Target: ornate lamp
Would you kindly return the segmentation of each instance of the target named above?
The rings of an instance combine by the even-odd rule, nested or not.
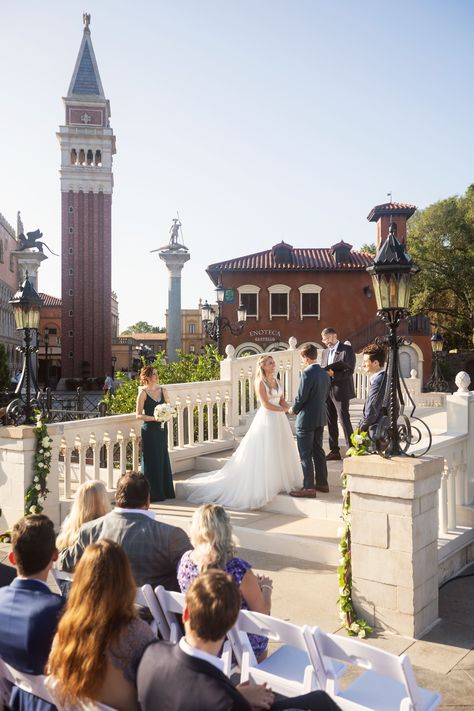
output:
[[[28,271],[25,280],[9,303],[12,305],[17,330],[24,330],[25,345],[17,347],[24,355],[23,367],[21,376],[15,392],[17,396],[7,407],[7,415],[17,424],[35,424],[34,410],[41,408],[37,398],[38,388],[36,374],[32,366],[31,355],[38,350],[37,346],[32,344],[32,331],[39,329],[40,312],[43,302],[28,279]]]
[[[408,316],[408,311],[412,278],[420,270],[396,238],[393,223],[389,229],[389,234],[377,254],[372,265],[366,269],[371,276],[378,309],[377,315],[387,324],[389,332],[383,339],[376,339],[377,344],[388,346],[388,357],[385,381],[385,391],[382,409],[382,416],[372,437],[377,452],[387,457],[406,454],[408,447],[419,442],[422,434],[417,428],[411,427],[410,419],[404,413],[405,402],[402,385],[413,406],[410,417],[416,407],[409,394],[400,371],[399,348],[403,345],[409,345],[411,341],[397,335],[397,329],[401,320]],[[429,437],[429,446],[431,446],[431,435],[428,429]]]
[[[433,371],[430,379],[426,385],[426,390],[433,392],[447,392],[449,387],[441,372],[439,361],[443,354],[444,339],[438,328],[430,339],[433,356]]]
[[[221,351],[221,344],[222,334],[224,330],[229,330],[232,334],[236,336],[242,333],[247,317],[247,309],[241,302],[237,310],[237,323],[232,324],[227,317],[222,316],[222,305],[224,301],[225,293],[225,289],[220,278],[215,290],[218,312],[216,313],[212,307],[206,301],[201,308],[201,314],[204,332],[212,340],[216,342],[219,354]]]

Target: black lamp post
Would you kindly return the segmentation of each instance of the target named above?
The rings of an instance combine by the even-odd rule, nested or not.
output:
[[[145,364],[149,364],[150,358],[152,359],[152,349],[148,345],[141,343],[136,347],[136,350],[139,358],[144,360]]]
[[[35,424],[34,410],[40,407],[36,396],[38,389],[36,374],[32,366],[31,355],[38,350],[37,346],[32,345],[32,331],[38,330],[41,309],[43,302],[29,281],[27,271],[25,280],[9,303],[12,305],[17,330],[24,330],[25,346],[19,346],[18,350],[24,354],[23,368],[20,380],[15,391],[16,399],[10,402],[7,408],[7,415],[17,424]]]
[[[225,290],[220,279],[215,290],[218,310],[217,315],[207,301],[201,308],[201,314],[204,331],[207,336],[216,343],[218,352],[221,353],[223,331],[228,330],[236,336],[242,333],[247,317],[247,309],[241,302],[237,310],[237,323],[233,325],[227,317],[222,316],[222,306],[225,294]]]
[[[112,364],[111,371],[111,376],[113,380],[115,377],[115,369],[117,360],[117,356],[113,355],[112,354],[111,360]]]
[[[442,375],[440,367],[439,360],[443,353],[444,339],[438,328],[430,339],[433,356],[433,371],[430,379],[426,385],[426,390],[433,392],[447,392],[449,386]]]
[[[382,416],[372,438],[377,452],[387,457],[406,454],[408,447],[421,439],[421,434],[418,429],[412,428],[408,417],[403,414],[405,402],[402,387],[404,383],[400,370],[399,349],[401,345],[409,345],[410,341],[397,335],[397,329],[401,321],[408,316],[408,311],[412,277],[419,271],[419,267],[413,263],[412,259],[405,251],[404,247],[395,237],[393,224],[391,224],[388,237],[383,243],[374,260],[373,265],[366,269],[371,276],[378,309],[377,315],[388,325],[388,335],[381,339],[376,339],[379,345],[388,345],[388,358],[385,379],[385,391],[382,409]]]
[[[45,388],[49,387],[49,355],[48,351],[49,345],[49,331],[48,327],[44,327],[44,334],[43,338],[45,350]]]

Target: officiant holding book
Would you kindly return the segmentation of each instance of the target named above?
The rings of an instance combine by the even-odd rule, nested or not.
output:
[[[351,447],[350,436],[353,432],[349,412],[349,402],[355,395],[353,377],[356,361],[356,356],[351,346],[340,341],[337,336],[337,332],[332,328],[325,328],[322,332],[322,341],[326,347],[321,356],[321,365],[329,374],[331,378],[331,384],[326,404],[327,410],[327,418],[330,450],[326,457],[328,461],[341,459],[339,444],[339,435],[338,420],[340,421],[344,434],[347,446]]]

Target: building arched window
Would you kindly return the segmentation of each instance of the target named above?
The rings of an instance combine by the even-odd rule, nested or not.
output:
[[[276,317],[283,317],[289,319],[289,295],[292,287],[282,284],[276,284],[268,287],[268,290],[270,295],[269,304],[269,319],[271,320]]]
[[[315,284],[306,284],[299,287],[300,297],[300,318],[301,320],[307,317],[311,317],[320,319],[320,293],[322,289],[321,287]]]
[[[239,303],[241,303],[247,308],[247,317],[256,318],[258,321],[259,313],[259,297],[260,287],[250,284],[246,284],[238,287],[237,288],[239,295]]]

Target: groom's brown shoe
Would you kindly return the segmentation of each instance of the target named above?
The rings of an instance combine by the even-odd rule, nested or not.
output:
[[[317,483],[315,488],[317,492],[318,491],[324,493],[329,493],[329,486],[327,485],[317,485]]]
[[[316,498],[316,489],[312,488],[303,488],[298,490],[294,490],[290,492],[290,496],[301,498]]]

